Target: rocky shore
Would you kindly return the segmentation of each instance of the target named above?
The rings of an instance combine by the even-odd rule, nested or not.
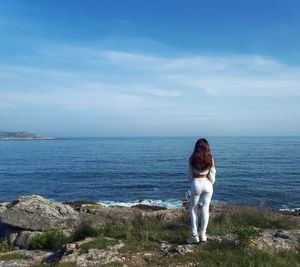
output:
[[[24,132],[12,132],[0,131],[0,141],[19,140],[51,140],[55,138],[49,137],[45,137],[37,135],[32,133]]]
[[[115,266],[199,266],[197,260],[204,253],[213,253],[214,249],[227,247],[233,251],[237,249],[245,253],[269,253],[274,256],[273,251],[287,251],[296,257],[299,253],[300,227],[300,217],[292,214],[278,213],[261,210],[248,207],[232,206],[212,206],[210,224],[208,231],[208,242],[198,245],[187,245],[184,240],[189,235],[189,222],[187,210],[171,209],[163,209],[141,205],[129,208],[123,207],[105,207],[96,203],[83,201],[59,203],[47,199],[41,196],[22,196],[10,203],[0,205],[0,266]]]

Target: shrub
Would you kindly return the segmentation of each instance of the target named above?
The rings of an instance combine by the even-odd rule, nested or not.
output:
[[[241,247],[245,247],[251,243],[252,240],[261,235],[262,231],[261,229],[258,229],[251,226],[241,226],[234,229],[233,233],[237,234],[238,238],[238,242]]]
[[[110,237],[120,239],[126,239],[130,234],[130,227],[131,227],[129,223],[118,222],[111,220],[112,221],[108,221],[104,224],[100,225],[97,227],[98,233],[98,235]]]
[[[94,226],[92,222],[88,221],[85,221],[81,223],[74,232],[71,238],[73,242],[74,241],[78,241],[86,238],[87,237],[93,237],[98,235],[99,233],[99,229],[98,229]]]
[[[12,250],[12,246],[10,242],[8,242],[10,241],[6,239],[1,241],[0,242],[0,253],[4,253],[9,251]]]
[[[56,249],[67,243],[69,240],[63,233],[61,230],[48,230],[32,238],[30,245],[31,250],[32,249],[52,249],[50,250]]]

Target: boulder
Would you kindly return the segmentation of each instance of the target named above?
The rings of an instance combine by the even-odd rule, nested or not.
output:
[[[42,263],[44,258],[48,257],[53,253],[51,252],[39,250],[27,250],[19,249],[21,250],[14,251],[10,251],[5,253],[1,253],[1,255],[5,255],[8,256],[13,255],[17,255],[24,256],[24,259],[14,259],[14,257],[13,256],[11,260],[0,260],[0,266],[3,267],[27,267],[38,266]]]
[[[116,244],[117,245],[111,246],[107,249],[97,249],[93,248],[89,249],[86,253],[81,254],[79,250],[70,249],[66,249],[68,252],[63,251],[63,253],[61,253],[62,257],[60,261],[60,263],[65,263],[69,262],[70,263],[74,263],[74,262],[79,266],[85,267],[94,266],[100,266],[114,262],[123,262],[124,260],[119,251],[124,245],[124,243],[120,241]]]
[[[300,234],[300,230],[275,230],[271,229],[269,230],[265,230],[261,236],[255,240],[255,244],[256,243],[258,248],[269,250],[277,249],[278,250],[296,250],[299,246]]]
[[[3,224],[0,221],[0,240],[3,239],[8,239],[11,244],[13,244],[19,233],[20,229]]]
[[[167,242],[163,241],[161,243],[161,251],[164,252],[165,255],[170,256],[177,255],[175,254],[185,255],[193,252],[193,245],[185,245],[171,244]]]
[[[0,261],[0,266],[3,267],[31,267],[31,265],[30,261],[26,260],[12,260],[8,261]]]
[[[79,220],[78,212],[71,207],[57,202],[51,201],[41,196],[35,195],[31,196],[23,196],[19,197],[14,201],[8,204],[5,209],[0,215],[0,223],[13,227],[26,230],[33,231],[42,231],[50,229],[60,229],[73,228],[78,224]]]
[[[142,212],[142,210],[138,209],[131,208],[125,207],[104,207],[100,205],[94,206],[96,205],[90,206],[92,205],[83,205],[79,214],[81,221],[95,221],[99,223],[108,223],[112,221],[127,222],[132,220],[135,216],[137,214]]]
[[[219,244],[237,245],[238,243],[238,238],[236,234],[228,234],[223,236],[213,235],[209,235],[207,239],[208,239],[208,242]]]
[[[36,232],[28,231],[21,231],[17,236],[14,241],[13,244],[16,246],[23,248],[28,249],[31,243],[32,238],[40,234],[40,232],[34,231]]]
[[[2,213],[7,209],[5,205],[1,204],[0,205],[0,217]]]

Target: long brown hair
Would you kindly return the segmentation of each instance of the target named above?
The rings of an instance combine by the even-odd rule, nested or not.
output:
[[[194,150],[192,154],[189,159],[190,164],[192,168],[201,171],[203,171],[207,169],[212,166],[212,155],[210,150],[210,146],[207,140],[203,138],[202,138],[198,140],[197,141],[195,145]]]

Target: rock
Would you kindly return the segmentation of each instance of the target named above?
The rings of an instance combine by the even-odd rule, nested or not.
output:
[[[119,261],[120,262],[124,261],[119,252],[119,249],[123,247],[124,243],[120,242],[119,243],[113,246],[109,247],[109,249],[89,249],[87,253],[81,254],[80,254],[79,250],[76,250],[72,253],[68,255],[62,257],[61,261],[59,262],[76,262],[78,266],[86,267],[89,266],[99,266],[113,262]]]
[[[0,221],[4,224],[15,227],[28,230],[35,231],[42,231],[50,229],[59,229],[74,228],[79,220],[78,212],[75,211],[72,207],[56,202],[48,200],[41,196],[32,195],[34,196],[21,196],[11,203],[7,205],[7,209],[2,212],[0,216]]]
[[[208,236],[208,242],[215,243],[232,244],[236,244],[234,245],[238,244],[238,240],[237,235],[233,234],[227,234],[229,235],[221,236]]]
[[[100,205],[96,203],[97,202],[86,200],[79,200],[77,201],[67,201],[62,203],[62,204],[67,205],[68,205],[74,208],[75,210],[80,211],[83,205],[88,205],[86,204],[93,205]]]
[[[8,261],[0,261],[0,266],[3,267],[30,267],[31,265],[29,261],[23,260],[12,260]]]
[[[46,251],[40,250],[31,250],[21,249],[17,251],[17,252],[29,257],[35,262],[41,262],[46,258],[53,254],[53,252]]]
[[[284,230],[286,231],[276,230],[271,229],[269,230],[265,230],[261,236],[255,240],[255,244],[256,243],[258,248],[270,250],[276,249],[281,250],[292,250],[297,249],[299,245],[300,235],[300,230]]]
[[[297,209],[290,210],[286,210],[280,211],[284,214],[291,215],[300,217],[300,208],[295,208]]]
[[[1,204],[0,205],[0,217],[2,213],[7,209],[6,206],[7,205]]]
[[[70,246],[70,244],[66,244],[68,245],[65,245],[61,248],[56,251],[51,255],[44,260],[44,262],[51,263],[56,263],[60,261],[63,257],[71,254],[78,248],[77,246],[73,244],[75,246]]]
[[[17,238],[19,234],[20,233],[14,232],[12,232],[9,236],[8,238],[10,243],[10,244],[14,244],[14,243]]]
[[[21,231],[17,236],[13,243],[15,245],[22,248],[27,249],[29,248],[31,241],[33,237],[38,235],[41,233],[36,231],[35,232],[29,231]]]
[[[193,245],[184,245],[170,244],[166,242],[162,242],[161,247],[161,249],[166,255],[171,256],[176,254],[185,255],[188,253],[192,253],[193,251]]]
[[[89,207],[92,205],[83,205],[82,208],[82,212],[79,212],[79,214],[81,221],[95,221],[99,223],[99,224],[104,223],[109,223],[112,221],[117,221],[121,223],[130,221],[134,218],[136,214],[141,212],[141,210],[124,207],[100,207],[95,209],[94,207]]]
[[[165,207],[156,206],[141,204],[135,204],[137,205],[133,205],[132,208],[137,208],[142,210],[151,211],[166,210],[168,209]]]
[[[279,237],[285,239],[289,239],[289,233],[286,231],[278,230],[274,235],[275,237]]]
[[[39,264],[42,263],[43,259],[51,254],[51,252],[47,252],[39,250],[25,250],[21,249],[23,250],[12,251],[5,253],[1,253],[1,255],[9,255],[14,254],[23,255],[29,258],[27,259],[16,259],[1,261],[0,259],[0,266],[3,267],[31,267]]]
[[[83,240],[72,243],[69,243],[65,245],[61,248],[56,251],[48,257],[44,259],[44,262],[49,263],[55,263],[59,262],[62,258],[74,253],[73,257],[74,256],[78,255],[78,250],[80,245],[91,241],[94,239],[89,237]]]

